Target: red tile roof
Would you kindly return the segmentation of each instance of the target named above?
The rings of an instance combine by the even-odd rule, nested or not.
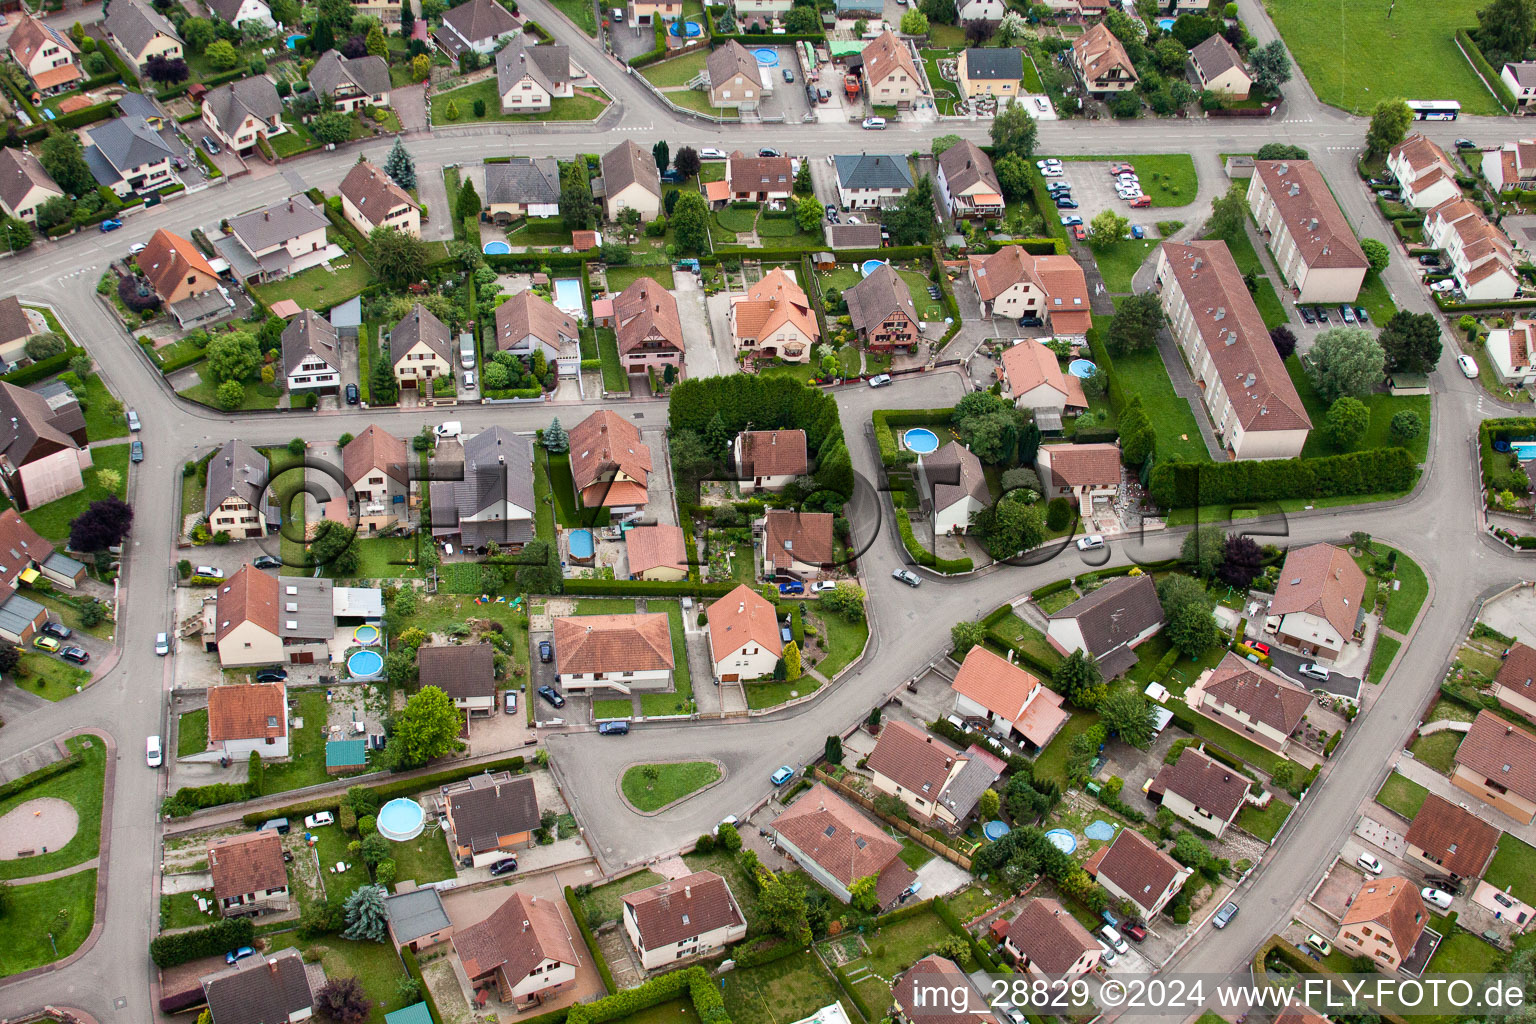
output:
[[[714,871],[703,871],[666,881],[621,897],[633,916],[644,947],[651,950],[666,947],[688,937],[703,935],[721,928],[731,928],[745,924],[743,916],[726,881]]]
[[[626,550],[629,572],[635,576],[650,570],[660,568],[675,568],[687,573],[689,563],[684,532],[680,527],[663,524],[635,527],[625,532]]]
[[[1454,761],[1505,787],[1511,792],[1528,801],[1536,801],[1536,736],[1513,725],[1491,711],[1483,710],[1478,715],[1454,755]]]
[[[880,875],[889,869],[911,873],[900,860],[901,844],[822,783],[816,783],[773,822],[771,828],[846,887],[869,875]]]
[[[1341,926],[1367,923],[1382,926],[1389,932],[1400,956],[1405,959],[1416,943],[1424,928],[1426,915],[1418,891],[1413,882],[1404,877],[1388,876],[1365,881],[1341,920]]]
[[[1425,799],[1406,834],[1407,843],[1420,849],[1449,873],[1468,878],[1480,876],[1492,856],[1501,834],[1500,830],[1463,808],[1431,792]]]
[[[790,510],[774,509],[766,512],[765,535],[766,556],[777,569],[786,569],[795,561],[811,565],[831,566],[834,556],[834,516],[830,513],[804,513]]]
[[[741,465],[739,469],[743,477],[796,476],[806,475],[809,467],[806,435],[803,430],[793,429],[745,431],[741,434]]]
[[[1366,268],[1368,264],[1353,229],[1339,207],[1326,181],[1310,160],[1255,160],[1255,173],[1261,180],[1308,268]]]
[[[482,921],[456,931],[452,941],[469,979],[475,980],[499,969],[513,987],[547,959],[573,965],[581,962],[557,902],[514,891],[510,897]]]
[[[743,583],[709,606],[707,611],[713,657],[722,658],[739,649],[748,641],[754,642],[776,656],[782,654],[782,641],[775,606],[756,591]]]
[[[286,887],[288,882],[280,837],[272,830],[213,839],[207,845],[207,856],[215,897],[220,900],[253,893],[264,894],[266,890]]]
[[[671,670],[674,666],[669,619],[664,613],[587,615],[556,618],[553,623],[557,668],[561,674],[617,673],[643,671]]]
[[[650,447],[642,442],[639,429],[610,410],[600,409],[572,428],[569,433],[571,471],[575,487],[587,507],[645,504],[649,473],[653,467]],[[614,479],[620,473],[634,481],[633,487]],[[630,500],[635,489],[639,491],[638,502]]]
[[[1184,869],[1171,857],[1160,850],[1134,829],[1123,827],[1112,843],[1102,848],[1095,869],[1090,871],[1095,877],[1111,881],[1145,912],[1150,912],[1157,900]]]
[[[1225,822],[1230,822],[1242,805],[1249,788],[1249,781],[1236,771],[1216,761],[1195,747],[1186,747],[1173,765],[1164,766],[1156,776],[1155,785],[1166,792],[1176,793],[1202,810]]]
[[[1202,686],[1205,694],[1288,736],[1299,727],[1312,703],[1312,694],[1275,674],[1240,657],[1236,653],[1228,652]]]
[[[891,720],[885,725],[873,750],[868,757],[867,765],[870,770],[886,777],[907,791],[929,801],[937,801],[961,753],[942,740],[903,721]]]
[[[17,576],[34,562],[41,565],[55,550],[52,544],[38,534],[20,515],[14,508],[7,508],[0,515],[0,587],[16,588]]]
[[[1353,635],[1367,581],[1365,575],[1347,551],[1326,542],[1288,551],[1281,570],[1275,597],[1271,602],[1270,614],[1283,616],[1295,612],[1307,612],[1323,617],[1346,641]]]
[[[987,999],[974,986],[963,970],[952,960],[933,954],[919,961],[897,978],[892,993],[896,1005],[906,1019],[924,1024],[995,1024]],[[942,989],[946,995],[946,1002],[938,1006],[930,993]]]
[[[284,684],[232,684],[212,687],[208,691],[209,740],[215,744],[227,741],[285,737],[287,730],[286,692]]]
[[[1063,975],[1083,954],[1099,949],[1097,942],[1082,924],[1055,899],[1037,898],[1028,902],[1009,924],[1008,942],[1029,960],[1038,972],[1048,975]]]

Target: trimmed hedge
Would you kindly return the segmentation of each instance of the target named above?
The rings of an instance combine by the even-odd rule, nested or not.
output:
[[[915,536],[910,519],[903,506],[895,506],[896,518],[903,545],[914,560],[920,565],[931,568],[940,573],[949,574],[969,572],[974,568],[973,560],[968,557],[960,559],[940,559],[932,552],[923,547]]]
[[[254,924],[250,918],[230,918],[204,928],[158,936],[150,942],[150,954],[154,963],[161,968],[176,966],[199,958],[219,955],[253,942],[255,933]]]
[[[82,758],[78,752],[71,752],[67,757],[38,769],[24,776],[12,780],[0,786],[0,800],[4,800],[17,793],[74,769],[80,765]]]
[[[564,593],[609,596],[689,596],[717,598],[725,595],[736,587],[732,583],[697,583],[686,581],[567,579],[564,585]]]
[[[1037,601],[1065,590],[1071,587],[1073,581],[1068,578],[1046,584],[1031,591],[1030,596]],[[999,610],[1006,611],[1007,606]]]
[[[1419,464],[1407,450],[1398,446],[1362,452],[1314,458],[1198,464],[1173,462],[1155,465],[1150,473],[1148,490],[1155,502],[1165,508],[1209,507],[1243,503],[1407,492],[1415,483],[1419,474]]]
[[[4,374],[0,379],[8,383],[21,387],[53,376],[66,370],[70,361],[74,356],[86,352],[83,348],[71,344],[62,352]]]
[[[1068,227],[1060,223],[1060,216],[1051,216],[1057,209],[1054,201],[1051,197],[1044,178],[1034,166],[1030,166],[1029,171],[1032,200],[1038,214],[1043,218],[1047,233],[1053,238],[1059,241],[1062,247],[1060,251],[1066,253]]]
[[[685,995],[690,998],[700,1020],[709,1024],[729,1024],[720,990],[703,966],[694,966],[653,978],[634,988],[626,989],[590,1003],[576,1004],[568,1009],[566,1020],[572,1024],[607,1024]]]
[[[1458,28],[1454,33],[1456,40],[1471,64],[1498,100],[1506,113],[1514,112],[1518,105],[1515,97],[1498,72],[1494,70],[1468,32],[1462,28]]]
[[[564,896],[573,917],[577,923],[590,955],[598,971],[608,993],[620,991],[606,960],[589,925],[584,911],[575,895],[573,888],[567,884],[564,888]]]
[[[483,772],[511,771],[519,772],[525,767],[526,759],[519,755],[486,764],[460,767],[409,779],[404,779],[369,787],[378,798],[380,804],[396,797],[409,795],[465,779]],[[346,794],[341,791],[267,811],[256,811],[245,814],[241,820],[247,825],[257,826],[274,817],[302,817],[323,810],[335,810]]]
[[[803,951],[809,948],[789,941],[779,941],[770,945],[747,949],[732,957],[738,969],[746,969],[774,962]],[[809,786],[811,781],[802,777],[798,783]]]
[[[953,407],[926,409],[893,409],[875,410],[871,415],[882,464],[889,470],[900,470],[915,462],[917,457],[914,452],[901,450],[896,441],[894,428],[927,424],[939,421],[948,423],[953,413]]]

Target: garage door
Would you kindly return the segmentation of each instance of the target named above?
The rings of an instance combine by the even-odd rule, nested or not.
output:
[[[722,675],[721,680],[723,682],[739,682],[739,674],[728,674]]]
[[[314,656],[312,652],[306,652],[304,653],[295,653],[290,656],[291,663],[296,664],[313,664]]]

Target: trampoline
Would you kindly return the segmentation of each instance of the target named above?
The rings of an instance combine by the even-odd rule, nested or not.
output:
[[[1071,375],[1080,378],[1085,379],[1092,376],[1096,370],[1096,364],[1090,360],[1084,359],[1075,359],[1069,364],[1068,371]]]
[[[861,266],[861,275],[866,278],[881,266],[884,265],[885,261],[871,259],[864,262]]]
[[[354,628],[354,639],[365,647],[375,645],[379,642],[381,635],[380,628],[374,625],[365,624]]]
[[[903,441],[908,450],[921,454],[928,454],[937,450],[939,442],[937,435],[932,431],[925,428],[914,428],[904,432]]]
[[[376,820],[376,826],[379,834],[394,842],[403,842],[416,838],[424,830],[425,814],[420,804],[410,798],[397,798],[387,802],[379,809]]]
[[[595,547],[593,537],[589,530],[580,529],[572,531],[569,537],[569,552],[571,559],[579,561],[590,561],[594,556]]]
[[[1090,840],[1101,841],[1112,839],[1116,831],[1116,825],[1101,819],[1097,819],[1084,829],[1085,837]]]
[[[507,242],[498,240],[484,243],[483,248],[483,253],[489,255],[499,255],[510,254],[510,246]]]
[[[776,67],[780,62],[779,56],[776,49],[772,47],[758,47],[753,51],[757,64],[762,67]]]
[[[299,33],[288,36],[285,42],[286,49],[292,51],[296,50],[297,42],[305,38],[304,34]]]
[[[379,652],[369,649],[354,651],[347,659],[347,665],[349,673],[354,680],[369,681],[382,677],[383,659]]]
[[[1070,854],[1075,851],[1077,844],[1076,838],[1067,830],[1058,828],[1050,830],[1045,833],[1046,839],[1064,853]],[[382,817],[381,819],[381,832],[382,830]]]
[[[697,38],[703,35],[701,24],[690,20],[685,22],[674,22],[669,26],[668,33],[675,37]]]
[[[1004,822],[1000,820],[993,820],[987,822],[983,827],[983,833],[988,840],[995,841],[1000,839],[1011,831],[1010,827]]]

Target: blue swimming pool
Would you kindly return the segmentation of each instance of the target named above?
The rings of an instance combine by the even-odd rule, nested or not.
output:
[[[936,451],[939,445],[939,439],[935,432],[924,428],[914,428],[904,432],[903,441],[908,450],[921,454],[928,454]]]
[[[1106,841],[1114,837],[1117,827],[1112,823],[1100,819],[1096,820],[1084,828],[1084,836],[1091,840]]]
[[[1510,442],[1509,448],[1521,462],[1529,461],[1536,457],[1536,442]]]
[[[306,37],[302,34],[294,34],[287,37],[285,45],[287,49],[291,51],[296,49],[298,41]]]
[[[502,255],[511,253],[510,247],[507,242],[498,240],[487,242],[483,246],[483,253],[488,254]]]
[[[668,32],[676,38],[685,35],[689,38],[697,38],[702,35],[702,28],[699,23],[692,21],[674,22],[669,26]]]
[[[373,680],[381,677],[383,666],[383,656],[373,649],[357,650],[347,658],[347,666],[350,674],[354,680]]]
[[[753,52],[758,64],[763,67],[776,67],[779,63],[779,56],[777,50],[772,47],[758,47]]]
[[[1075,851],[1077,844],[1076,838],[1067,829],[1050,829],[1045,834],[1046,839],[1064,853],[1070,854]]]
[[[397,798],[387,802],[379,809],[376,819],[376,827],[379,833],[387,839],[396,842],[403,842],[416,838],[423,830],[425,822],[425,812],[419,803],[409,798]]]
[[[1172,31],[1175,24],[1175,19],[1169,18],[1161,18],[1157,23],[1160,30],[1167,32]]]
[[[867,277],[884,264],[885,261],[871,259],[864,262],[861,266],[861,273],[863,277]]]
[[[1093,375],[1096,370],[1096,364],[1090,360],[1084,359],[1075,359],[1069,365],[1068,370],[1073,376],[1085,379]]]
[[[582,296],[581,281],[576,278],[554,279],[553,285],[554,293],[554,305],[558,308],[579,318],[584,311]]]
[[[589,561],[593,558],[595,549],[593,537],[590,531],[583,529],[573,531],[570,535],[568,544],[570,556],[573,560]]]
[[[995,841],[1007,835],[1011,831],[1010,827],[1007,823],[1000,820],[993,820],[987,822],[983,827],[983,833],[988,840]]]

